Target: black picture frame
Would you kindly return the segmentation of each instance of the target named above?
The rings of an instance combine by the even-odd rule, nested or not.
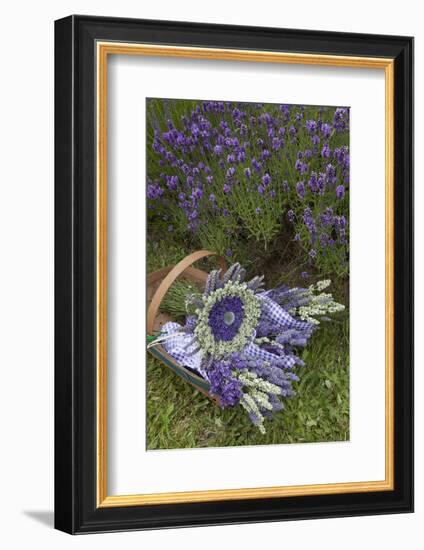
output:
[[[413,39],[409,37],[234,26],[82,16],[73,15],[55,22],[55,528],[72,534],[124,530],[241,523],[409,512],[413,510]],[[98,40],[292,52],[341,56],[384,57],[394,59],[394,215],[395,338],[394,343],[394,490],[371,492],[139,506],[97,507],[96,453],[96,160],[95,45]]]

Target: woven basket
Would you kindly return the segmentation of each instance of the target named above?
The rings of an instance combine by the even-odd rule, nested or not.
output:
[[[159,311],[160,305],[169,288],[178,279],[183,278],[196,284],[203,290],[203,289],[209,274],[192,266],[192,264],[201,259],[210,256],[217,256],[217,262],[220,268],[225,272],[227,268],[224,258],[211,251],[201,250],[193,253],[187,256],[176,265],[165,267],[148,275],[147,280],[147,298],[148,302],[147,319],[147,331],[149,335],[153,335],[159,332],[164,324],[173,320],[170,316]],[[165,365],[170,368],[179,376],[184,380],[211,399],[214,403],[219,404],[219,399],[209,393],[210,387],[208,382],[203,378],[180,364],[170,355],[165,350],[160,344],[149,348],[149,353],[159,360]]]

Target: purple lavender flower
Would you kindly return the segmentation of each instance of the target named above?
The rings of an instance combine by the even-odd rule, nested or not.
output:
[[[178,184],[178,178],[176,175],[172,175],[170,176],[166,176],[166,180],[167,186],[170,190],[174,190],[177,188]]]
[[[197,187],[193,189],[192,194],[192,198],[196,200],[201,199],[203,195],[203,191],[201,187]]]
[[[283,104],[279,106],[280,111],[282,112],[286,122],[290,119],[290,108],[288,105],[284,104]]]
[[[316,134],[311,137],[311,140],[314,146],[317,146],[320,142],[320,136]]]
[[[242,383],[233,377],[231,365],[229,362],[219,361],[221,362],[214,361],[208,371],[208,377],[210,385],[210,394],[219,396],[221,407],[234,406],[239,402],[243,394],[242,391]]]
[[[250,179],[251,175],[251,171],[249,167],[248,167],[244,169],[244,174],[246,177]]]
[[[234,108],[232,112],[232,116],[234,120],[239,120],[243,115],[241,111],[237,108]]]
[[[153,184],[148,184],[147,189],[147,195],[148,199],[155,200],[159,198],[163,195],[164,191],[158,184],[155,184],[151,183]]]
[[[271,145],[272,145],[272,149],[277,150],[284,144],[284,141],[276,137],[273,137]]]
[[[257,172],[260,172],[262,167],[262,165],[255,159],[257,158],[252,158],[252,165],[253,169]]]
[[[316,238],[316,234],[317,230],[315,221],[312,215],[312,210],[308,207],[304,209],[303,217],[303,221],[310,235],[311,244],[312,243],[314,243]]]
[[[333,209],[331,207],[327,207],[323,214],[320,217],[321,223],[324,227],[328,227],[332,225],[333,225],[334,221]]]
[[[327,139],[330,137],[331,131],[331,126],[327,123],[323,123],[322,122],[320,130],[326,140]]]
[[[244,150],[239,150],[237,154],[237,161],[240,163],[244,162],[246,159],[246,154]]]
[[[336,189],[336,194],[337,198],[341,200],[344,197],[345,193],[345,189],[343,185],[339,185]]]
[[[339,165],[340,165],[344,167],[348,167],[350,163],[349,153],[348,152],[348,148],[345,146],[342,147],[334,149],[334,157]]]
[[[323,147],[321,151],[321,156],[324,158],[329,158],[331,154],[329,145],[326,142]]]
[[[299,198],[303,200],[305,196],[305,186],[303,181],[299,181],[296,185],[296,190],[299,197]]]
[[[340,132],[344,130],[347,126],[348,119],[349,115],[349,110],[346,108],[337,108],[334,114],[333,121],[333,127],[337,130],[335,131]]]
[[[341,228],[345,228],[347,224],[346,219],[344,216],[336,216],[334,219],[334,221],[336,228],[340,229]]]
[[[267,187],[271,182],[271,178],[269,174],[267,173],[265,173],[262,178],[262,182],[265,187]]]
[[[315,133],[317,131],[318,127],[318,125],[316,121],[314,120],[307,120],[305,123],[305,127],[307,131],[311,134]]]
[[[326,167],[325,174],[325,178],[326,180],[329,184],[333,185],[337,182],[336,171],[334,167],[330,162]]]
[[[263,161],[268,159],[271,155],[271,154],[268,149],[264,149],[261,154],[261,160]]]
[[[317,193],[319,189],[317,179],[318,181],[318,177],[316,172],[312,172],[311,175],[311,176],[308,182],[308,185],[310,189],[313,193]]]
[[[325,194],[326,184],[326,180],[323,174],[321,172],[318,177],[316,182],[317,192],[319,195],[323,195]]]
[[[290,209],[287,213],[287,216],[290,222],[293,223],[294,223],[295,218],[295,214],[293,210]]]
[[[295,169],[300,172],[301,176],[302,175],[308,172],[309,168],[308,164],[303,162],[302,162],[299,157],[296,161],[295,165]]]

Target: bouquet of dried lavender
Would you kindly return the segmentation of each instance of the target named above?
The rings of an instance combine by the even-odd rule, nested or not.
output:
[[[330,284],[329,280],[321,281],[306,288],[289,288],[283,286],[268,290],[263,290],[263,277],[255,277],[246,283],[244,270],[237,262],[221,277],[221,270],[214,270],[209,274],[203,294],[195,292],[185,294],[184,304],[188,313],[184,325],[174,322],[165,323],[160,337],[152,344],[161,343],[167,352],[181,364],[195,371],[209,382],[211,394],[218,397],[222,407],[243,406],[252,421],[265,434],[264,420],[283,408],[283,400],[294,395],[293,382],[299,380],[294,369],[303,363],[298,354],[298,350],[304,348],[322,320],[330,320],[329,316],[343,310],[344,306],[334,301],[332,294],[323,292]],[[177,290],[181,299],[182,287]]]

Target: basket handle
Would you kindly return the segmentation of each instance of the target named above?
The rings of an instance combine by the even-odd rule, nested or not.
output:
[[[225,271],[227,267],[226,263],[223,257],[213,252],[206,250],[199,250],[187,256],[173,267],[162,281],[155,293],[149,306],[147,313],[147,330],[148,334],[153,334],[154,323],[162,300],[170,287],[178,277],[179,277],[187,270],[199,273],[199,270],[194,270],[191,265],[202,258],[213,255],[218,255],[218,266]]]

